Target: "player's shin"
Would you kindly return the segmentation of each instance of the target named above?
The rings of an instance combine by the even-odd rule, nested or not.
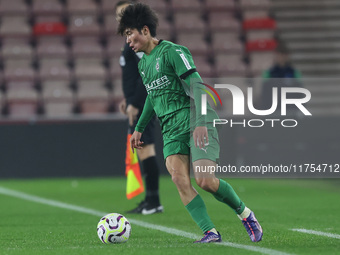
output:
[[[214,193],[213,194],[213,195],[217,200],[226,204],[232,208],[237,214],[241,214],[244,211],[245,207],[244,203],[242,202],[230,184],[221,179],[219,179],[220,182],[218,190]]]
[[[215,227],[210,218],[207,212],[207,210],[204,202],[199,194],[198,194],[185,206],[189,213],[193,219],[203,232],[204,233],[208,231],[213,230]]]

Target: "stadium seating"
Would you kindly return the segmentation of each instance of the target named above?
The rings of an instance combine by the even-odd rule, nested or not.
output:
[[[1,16],[6,15],[16,15],[20,16],[21,15],[25,16],[29,14],[29,9],[27,5],[26,1],[22,0],[2,0],[0,3],[0,14]]]
[[[218,12],[234,11],[235,9],[235,1],[233,0],[223,0],[225,1],[217,0],[210,0],[208,1],[204,1],[204,9],[209,12],[211,11]]]
[[[44,104],[44,112],[47,117],[63,117],[72,116],[74,107],[73,93],[69,86],[69,81],[58,81],[48,80],[42,83],[42,96]]]
[[[1,38],[11,37],[28,38],[31,36],[32,27],[29,25],[27,16],[23,16],[19,15],[20,16],[3,16],[1,20],[0,35]]]
[[[117,105],[123,97],[121,85],[121,69],[119,59],[125,38],[116,34],[117,24],[114,13],[114,8],[117,1],[104,0],[3,0],[0,3],[0,27],[1,53],[0,64],[1,70],[2,106],[9,108],[9,115],[26,116],[22,105],[27,105],[27,116],[42,113],[49,117],[58,116],[71,116],[77,112],[88,114],[102,114],[113,108],[117,109]],[[277,33],[280,40],[285,42],[292,54],[292,62],[306,75],[337,75],[340,70],[340,55],[336,53],[340,50],[340,37],[337,32],[338,28],[339,4],[335,1],[322,1],[248,0],[142,0],[158,12],[159,24],[157,38],[173,41],[188,47],[192,54],[196,65],[202,77],[258,76],[273,62],[273,51],[277,44]],[[13,83],[25,84],[29,83],[33,86],[18,85],[17,89],[13,89]],[[95,84],[90,87],[86,82]],[[40,106],[44,110],[38,112]]]
[[[32,13],[34,16],[39,15],[45,15],[43,16],[52,15],[62,15],[64,12],[64,7],[59,0],[33,0],[32,3]]]
[[[6,95],[7,101],[9,108],[9,115],[13,117],[26,117],[33,116],[37,113],[38,99],[38,95],[34,88],[33,89],[34,83],[33,81],[24,81],[14,80],[7,83],[7,90]]]

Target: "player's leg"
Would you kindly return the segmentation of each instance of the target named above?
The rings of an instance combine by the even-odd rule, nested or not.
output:
[[[137,150],[137,154],[140,161],[143,167],[144,177],[146,189],[145,203],[144,207],[141,212],[143,214],[151,214],[159,212],[163,212],[163,207],[160,203],[159,192],[159,169],[156,157],[155,146],[152,142],[152,144],[146,144],[141,150]]]
[[[201,149],[195,146],[191,139],[191,149],[193,165],[193,169],[198,186],[212,194],[219,201],[226,204],[233,209],[241,220],[249,235],[252,241],[256,242],[261,240],[263,234],[262,229],[255,217],[254,213],[248,208],[245,205],[236,193],[230,184],[223,180],[215,177],[215,173],[210,171],[204,171],[210,169],[216,169],[217,163],[219,158],[220,148],[217,130],[212,128],[208,128],[209,139],[209,143],[205,148]]]
[[[220,234],[216,231],[215,227],[208,215],[206,207],[204,202],[201,197],[193,187],[192,188],[190,177],[190,162],[189,155],[175,154],[177,155],[171,155],[166,158],[166,166],[179,193],[181,199],[186,208],[193,219],[203,232],[205,235],[202,239],[196,242],[206,243],[211,242],[220,242],[221,238]]]
[[[238,196],[230,184],[223,180],[215,177],[215,173],[206,171],[204,172],[200,171],[194,171],[196,183],[203,189],[209,192],[219,201],[226,204],[234,210],[242,222],[247,231],[247,232],[252,242],[257,242],[262,240],[263,233],[262,228],[258,222],[253,212],[248,208],[245,205]],[[216,163],[209,159],[200,159],[193,162],[193,166],[195,170],[202,169],[216,169]]]
[[[221,179],[216,178],[214,172],[204,171],[199,171],[199,169],[216,169],[216,162],[209,159],[200,159],[193,162],[194,172],[195,178],[197,185],[206,191],[211,193],[217,200],[222,202],[226,204],[232,208],[237,214],[241,214],[244,211],[245,207],[244,203],[242,202],[232,187],[228,183]]]
[[[160,172],[156,157],[155,146],[155,124],[156,120],[154,117],[148,124],[145,129],[141,138],[144,143],[143,149],[139,150],[136,150],[140,163],[142,166],[144,178],[145,187],[146,191],[145,198],[137,207],[127,212],[129,213],[150,214],[161,212],[163,212],[163,207],[160,203],[159,192],[159,172]],[[133,126],[129,126],[129,132],[132,134],[135,128],[135,126],[141,114],[139,114]]]

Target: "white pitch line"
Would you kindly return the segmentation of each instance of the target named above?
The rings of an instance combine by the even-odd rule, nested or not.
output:
[[[101,217],[109,213],[106,212],[98,211],[92,209],[70,204],[65,203],[58,201],[44,198],[13,190],[2,187],[0,187],[0,194],[1,194],[29,201],[51,206],[65,209],[87,214],[96,216]],[[161,231],[170,234],[187,238],[196,240],[201,238],[201,236],[188,232],[183,231],[176,229],[154,224],[149,223],[138,220],[130,219],[129,220],[132,224],[137,225],[143,227]],[[223,242],[219,243],[214,243],[216,244],[236,248],[247,250],[254,252],[258,252],[263,254],[276,255],[291,255],[291,254],[267,248],[258,247],[249,245],[246,245],[229,242]]]
[[[304,233],[311,234],[315,235],[328,237],[331,238],[340,239],[340,235],[338,234],[329,233],[325,232],[318,231],[305,229],[290,229],[293,231]]]

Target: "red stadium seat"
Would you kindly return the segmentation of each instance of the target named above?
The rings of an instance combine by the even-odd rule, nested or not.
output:
[[[274,19],[267,17],[265,18],[256,18],[252,19],[244,20],[243,24],[243,28],[244,30],[263,29],[276,29],[276,22]]]
[[[257,18],[246,20],[243,23],[243,28],[246,32],[246,36],[248,41],[264,39],[273,39],[276,26],[276,22],[272,19],[267,17],[268,18]]]
[[[65,35],[66,33],[67,28],[66,27],[63,23],[59,22],[47,22],[45,23],[39,23],[35,24],[33,28],[33,32],[35,36],[44,35]]]

